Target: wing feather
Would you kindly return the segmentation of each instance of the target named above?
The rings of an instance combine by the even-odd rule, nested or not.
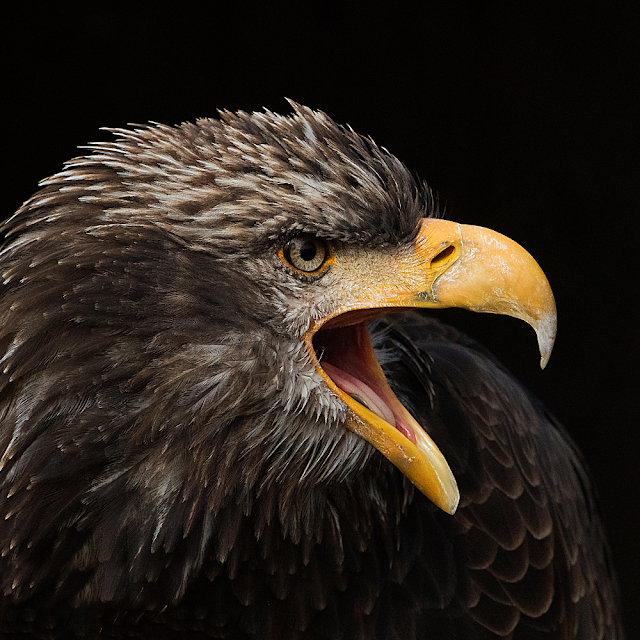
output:
[[[458,576],[457,596],[476,625],[479,637],[489,632],[505,638],[557,638],[561,628],[569,629],[567,638],[623,638],[617,614],[617,589],[601,520],[586,466],[568,434],[539,402],[523,388],[485,349],[460,333],[416,312],[382,322],[387,325],[385,349],[394,345],[399,360],[387,364],[388,378],[396,383],[395,390],[436,441],[452,466],[461,490],[460,508],[455,515],[455,546],[467,577]],[[429,384],[412,379],[419,373],[427,371]],[[428,402],[424,397],[426,387],[433,390]]]

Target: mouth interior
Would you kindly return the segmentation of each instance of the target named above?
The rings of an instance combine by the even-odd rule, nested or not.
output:
[[[321,328],[313,337],[313,346],[322,369],[338,388],[394,427],[415,445],[416,436],[413,428],[402,413],[407,413],[389,386],[383,371],[375,356],[365,322],[375,316],[370,313],[352,313],[334,318]]]

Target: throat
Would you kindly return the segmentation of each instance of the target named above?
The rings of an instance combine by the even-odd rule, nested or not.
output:
[[[403,418],[404,411],[400,410],[401,405],[389,385],[372,348],[365,322],[361,321],[354,324],[335,326],[327,329],[323,328],[314,335],[313,343],[320,365],[338,388],[394,427],[415,444],[415,434],[413,429]]]
[[[391,410],[385,403],[383,399],[369,386],[365,382],[333,365],[328,362],[324,362],[322,366],[325,371],[338,387],[347,393],[355,400],[386,421],[393,426],[396,426],[395,418]]]

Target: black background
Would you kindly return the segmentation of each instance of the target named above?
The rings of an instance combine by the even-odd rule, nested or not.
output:
[[[77,145],[110,137],[98,127],[155,121],[171,124],[215,114],[217,108],[290,112],[285,96],[328,113],[333,119],[377,140],[433,186],[449,219],[491,227],[519,241],[537,258],[552,284],[558,304],[559,328],[555,351],[545,372],[539,370],[534,334],[524,323],[508,318],[451,310],[437,312],[489,346],[565,423],[588,458],[600,492],[622,588],[629,638],[640,635],[640,575],[638,400],[639,295],[640,113],[640,2],[587,3],[425,2],[373,10],[371,3],[336,5],[313,3],[235,3],[235,9],[220,9],[228,3],[174,3],[167,9],[158,4],[93,2],[71,8],[38,10],[38,4],[3,12],[3,218],[11,214],[36,188],[38,180],[61,169],[62,162],[78,154]]]

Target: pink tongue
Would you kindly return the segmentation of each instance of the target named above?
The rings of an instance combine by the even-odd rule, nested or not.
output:
[[[357,401],[364,405],[381,418],[390,424],[395,427],[396,423],[395,417],[390,409],[380,397],[368,386],[363,382],[340,369],[324,361],[322,367],[337,386],[352,397]]]

